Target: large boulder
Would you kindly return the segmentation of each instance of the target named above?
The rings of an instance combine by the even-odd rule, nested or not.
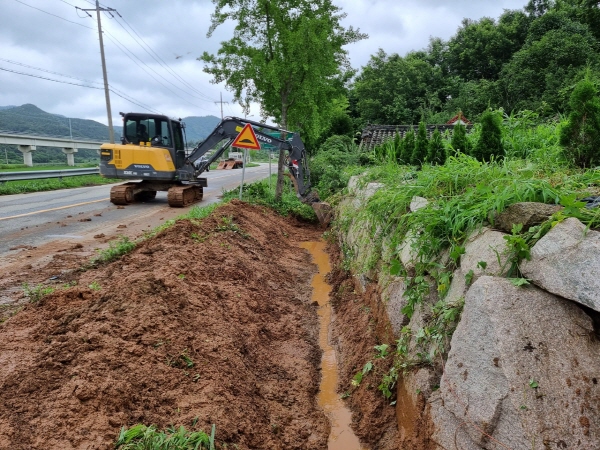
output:
[[[516,287],[507,279],[482,275],[467,292],[461,320],[453,336],[439,391],[430,397],[428,404],[434,431],[431,438],[440,448],[481,449],[595,449],[600,441],[600,343],[595,336],[592,321],[577,305],[532,286]]]
[[[508,249],[504,237],[506,234],[498,231],[492,230],[486,227],[482,227],[471,234],[465,242],[465,252],[460,259],[460,267],[454,272],[452,282],[445,300],[449,303],[454,303],[465,294],[469,286],[467,282],[474,283],[481,275],[500,275],[508,269]]]
[[[542,223],[563,207],[559,205],[552,205],[535,202],[521,202],[509,205],[506,209],[496,216],[492,218],[495,226],[497,228],[508,233],[512,233],[512,227],[516,224],[522,224],[525,232],[531,227]]]
[[[600,312],[600,232],[588,230],[577,218],[568,218],[554,227],[531,248],[531,260],[523,262],[520,267],[523,274],[535,284],[547,291],[582,304]]]

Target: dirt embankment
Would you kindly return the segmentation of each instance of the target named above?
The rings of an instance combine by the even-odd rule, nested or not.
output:
[[[343,269],[341,258],[341,252],[337,246],[330,245],[330,254],[333,269],[328,280],[332,286],[332,304],[336,314],[332,326],[332,336],[339,355],[339,391],[343,396],[347,396],[346,403],[353,412],[353,429],[361,441],[370,445],[372,449],[383,450],[399,449],[398,432],[395,409],[395,388],[392,389],[392,396],[387,400],[378,388],[384,376],[389,373],[393,363],[392,353],[395,340],[387,314],[375,288],[376,284],[369,285],[364,293],[355,277]],[[363,377],[358,386],[352,383],[356,374],[362,372],[367,363],[372,363],[372,368]],[[387,355],[384,359],[377,356],[382,354],[375,350],[375,346],[388,345]]]
[[[0,327],[0,448],[23,449],[111,448],[121,426],[142,423],[165,427],[173,423],[206,430],[216,423],[218,441],[236,443],[241,448],[324,448],[330,426],[314,400],[318,390],[320,353],[316,341],[316,316],[307,285],[314,270],[308,254],[297,246],[299,240],[317,240],[320,234],[312,229],[249,206],[234,203],[221,208],[211,217],[199,222],[182,221],[117,262],[82,274],[76,287],[58,291],[35,305],[30,305]]]
[[[182,220],[118,261],[84,273],[64,272],[60,279],[76,282],[75,287],[61,288],[34,305],[30,304],[0,326],[0,449],[112,449],[120,427],[142,423],[163,428],[173,425],[208,431],[215,423],[217,442],[241,449],[326,449],[330,424],[316,402],[320,382],[317,313],[311,302],[310,280],[316,269],[308,253],[297,245],[301,242],[321,239],[320,229],[278,216],[263,208],[232,201],[201,221]],[[345,366],[340,371],[341,392],[348,390],[351,377],[373,354],[373,347],[389,337],[373,315],[366,314],[358,294],[349,298],[351,281],[343,271],[334,272],[334,288],[342,286],[334,333]],[[354,424],[358,435],[371,449],[391,449],[395,434],[394,409],[383,398],[372,380],[354,391],[348,401],[356,413]],[[56,266],[38,271],[47,277]],[[385,371],[384,362],[376,362],[377,372]],[[78,259],[68,259],[75,266]]]

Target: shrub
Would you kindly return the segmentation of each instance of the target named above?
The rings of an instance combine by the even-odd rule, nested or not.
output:
[[[571,110],[567,124],[560,131],[560,142],[565,148],[566,157],[574,162],[577,166],[585,168],[600,164],[600,100],[598,96],[598,90],[590,80],[586,78],[578,83],[572,93],[569,104]]]
[[[442,136],[438,129],[436,128],[429,143],[427,160],[434,165],[443,165],[446,160],[446,151]]]
[[[502,159],[504,155],[504,151],[502,141],[502,117],[499,111],[487,111],[482,114],[480,121],[481,125],[480,134],[472,153],[472,156],[481,161],[489,161],[492,159]]]
[[[420,166],[425,160],[427,155],[428,147],[428,143],[427,132],[425,123],[422,120],[419,125],[413,150],[411,156],[410,161],[411,165]]]
[[[453,129],[451,141],[451,145],[455,152],[461,152],[465,154],[470,154],[470,144],[467,137],[466,132],[466,127],[461,124],[456,124]]]

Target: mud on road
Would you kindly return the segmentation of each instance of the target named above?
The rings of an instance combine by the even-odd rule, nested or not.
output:
[[[85,272],[75,270],[84,262],[71,252],[63,259],[57,290],[36,303],[27,303],[23,309],[0,325],[0,448],[21,449],[112,449],[120,427],[142,423],[163,429],[171,425],[207,431],[215,424],[218,448],[224,444],[241,449],[326,449],[330,425],[316,401],[320,383],[317,308],[311,301],[310,281],[316,269],[300,242],[319,240],[323,231],[292,219],[285,219],[264,208],[235,201],[220,207],[204,220],[182,220],[141,245],[120,260]],[[392,407],[364,387],[369,406],[353,405],[359,437],[373,448],[394,448],[395,426]],[[356,353],[340,384],[347,383],[349,373],[372,353],[371,343],[380,343],[377,330],[367,327],[358,346],[363,355]],[[56,264],[31,272],[31,278],[45,279],[56,270]],[[348,319],[351,327],[370,318]],[[341,272],[337,273],[338,285],[343,282]],[[345,332],[337,331],[339,341]],[[356,308],[357,317],[365,312]]]

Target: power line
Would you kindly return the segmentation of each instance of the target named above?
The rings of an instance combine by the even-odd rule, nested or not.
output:
[[[177,79],[179,79],[185,86],[186,82],[171,69],[163,60],[159,61],[156,57],[161,58],[151,48],[127,22],[120,16],[132,30],[144,43],[148,49],[154,53],[157,57],[153,56],[125,27],[116,19],[117,23],[140,47],[164,69],[166,70]],[[198,97],[181,88],[165,78],[149,66],[144,63],[147,67],[176,89],[178,89],[186,94],[203,101],[213,101],[209,97],[194,88],[190,84],[186,84],[193,90],[205,98]],[[142,60],[138,58],[138,60]]]
[[[172,74],[172,75],[186,86],[205,98],[206,101],[215,101],[211,98],[197,89],[186,81],[173,70],[144,40],[126,20],[121,16],[120,17],[127,25],[154,55],[156,55],[156,58],[151,54],[138,42],[138,46],[139,45],[160,65]],[[117,18],[117,22],[133,39],[133,36],[123,26]]]
[[[89,88],[93,89],[97,89],[101,90],[103,88],[92,86],[86,85],[64,81],[54,79],[37,75],[16,71],[0,67],[0,70],[14,73],[26,76],[42,79],[55,82],[72,85]]]
[[[85,28],[94,30],[94,28],[89,27],[85,25],[75,22],[69,20],[59,16],[46,11],[28,4],[20,0],[13,0],[15,1],[26,6],[52,16],[73,24],[80,26]]]
[[[102,90],[102,87],[91,86],[83,84],[74,83],[70,82],[41,76],[17,71],[4,68],[0,66],[0,70],[31,77],[59,83],[66,84],[93,89]],[[159,113],[158,111],[125,94],[118,90],[114,88],[110,87],[109,90],[118,96],[136,105],[155,113]]]
[[[2,61],[17,65],[28,68],[36,70],[41,71],[55,75],[58,75],[67,78],[75,79],[86,83],[101,84],[100,82],[87,80],[64,74],[29,65],[20,62],[9,60],[0,57],[0,61]]]
[[[109,32],[105,30],[108,38],[130,59],[139,67],[164,88],[170,92],[177,97],[188,103],[193,106],[200,109],[207,110],[207,109],[193,103],[182,97],[164,85],[161,81],[156,78],[151,74],[143,67],[130,56],[126,53],[128,52],[142,64],[164,80],[172,85],[172,83],[167,80],[144,62],[126,47],[117,41]]]

